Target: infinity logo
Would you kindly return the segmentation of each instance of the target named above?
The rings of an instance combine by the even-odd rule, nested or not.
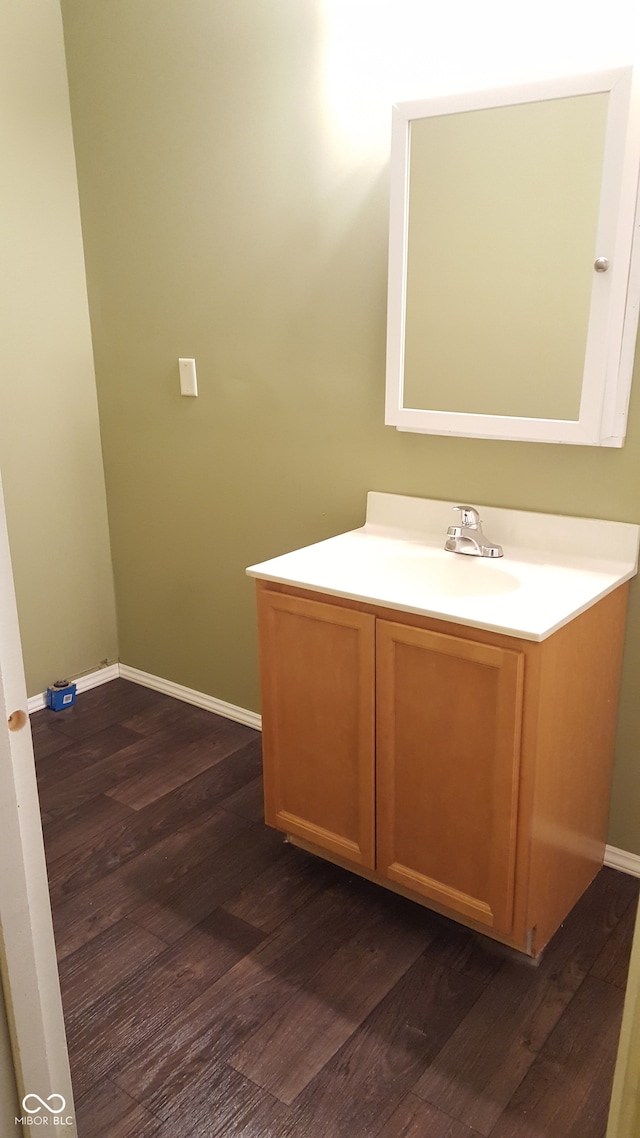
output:
[[[22,1099],[22,1108],[28,1114],[33,1115],[40,1111],[41,1106],[53,1115],[61,1114],[66,1105],[66,1101],[63,1096],[55,1093],[49,1096],[45,1102],[39,1095],[33,1093],[29,1093]],[[49,1105],[53,1099],[57,1099],[61,1104],[57,1109]],[[28,1106],[28,1100],[34,1101],[41,1105],[32,1106]]]

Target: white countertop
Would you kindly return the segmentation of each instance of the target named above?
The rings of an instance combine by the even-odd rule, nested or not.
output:
[[[503,558],[485,558],[444,551],[447,526],[460,523],[452,507],[458,503],[372,492],[368,494],[365,526],[247,568],[247,573],[257,578],[499,632],[539,642],[637,573],[640,526],[624,523],[477,506],[487,540],[503,546]]]

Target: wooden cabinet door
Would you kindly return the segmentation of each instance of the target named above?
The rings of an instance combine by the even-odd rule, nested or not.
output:
[[[263,750],[266,823],[302,838],[365,867],[374,868],[375,811],[374,802],[374,671],[375,617],[342,607],[261,589],[259,596],[260,649],[263,711]]]
[[[515,651],[381,620],[377,626],[377,786],[378,870],[391,880],[502,933],[508,933],[512,926],[519,762],[519,751],[524,655]]]

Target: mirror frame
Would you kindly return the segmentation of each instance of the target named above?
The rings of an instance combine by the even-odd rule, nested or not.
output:
[[[640,90],[631,66],[593,73],[395,104],[392,111],[386,387],[385,422],[403,431],[485,438],[621,447],[624,443],[640,303],[640,222],[638,200],[640,165]],[[579,414],[577,421],[453,412],[403,406],[411,122],[415,119],[601,92],[609,93],[601,197],[595,257],[606,256],[610,264],[607,273],[594,273]]]

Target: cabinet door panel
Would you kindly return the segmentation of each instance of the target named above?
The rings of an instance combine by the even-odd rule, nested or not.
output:
[[[520,652],[380,620],[377,629],[377,698],[378,870],[394,881],[501,932],[509,932],[512,922],[515,862],[520,731],[524,657]]]
[[[268,824],[306,839],[366,867],[374,868],[374,797],[374,616],[335,606],[263,590],[259,602],[263,712],[263,746],[265,797],[265,817]]]

